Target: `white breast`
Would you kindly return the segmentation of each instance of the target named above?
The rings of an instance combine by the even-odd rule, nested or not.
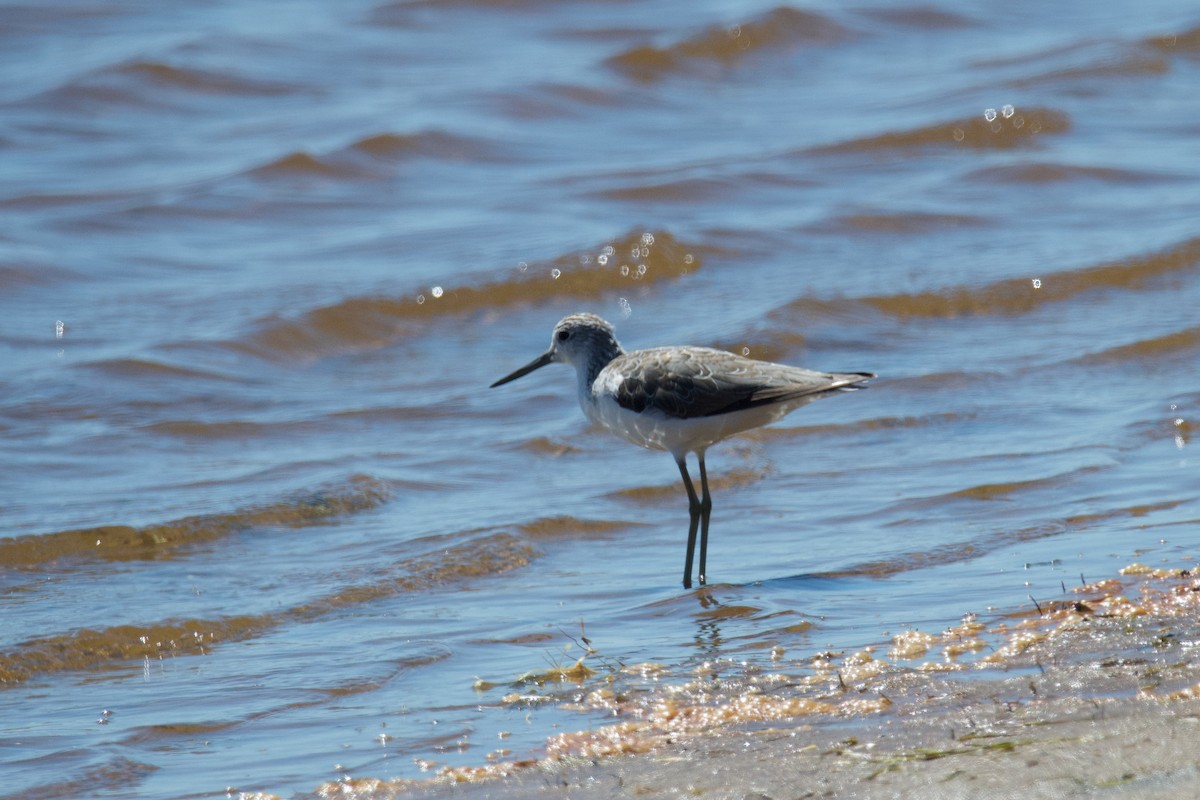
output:
[[[792,410],[809,402],[807,398],[788,404],[762,406],[730,413],[684,419],[668,416],[650,407],[640,413],[621,406],[615,399],[622,377],[614,372],[602,372],[592,387],[580,387],[580,404],[587,417],[630,442],[645,448],[668,451],[678,457],[690,452],[702,451],[713,444],[738,433],[776,421]]]

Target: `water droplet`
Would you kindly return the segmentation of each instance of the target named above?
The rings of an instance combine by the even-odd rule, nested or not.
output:
[[[592,256],[589,254],[581,254],[580,261],[581,265],[587,265],[591,263]]]
[[[622,264],[620,268],[620,272],[622,276],[628,276],[630,271],[628,265]]]
[[[689,265],[694,262],[694,258],[692,254],[688,253],[683,258],[684,263]]]
[[[419,294],[421,295],[418,295],[416,301],[419,304],[417,305],[424,304],[425,300],[425,296],[423,294]]]
[[[632,313],[631,305],[627,299],[627,298],[622,297],[618,299],[622,317],[628,319]]]
[[[553,268],[551,271],[552,278],[557,279],[562,275],[561,271],[557,268]]]
[[[518,263],[518,268],[520,272],[526,272],[528,268],[528,263],[523,261]]]
[[[750,354],[750,349],[747,345],[742,348],[742,355],[745,356],[749,356]]]
[[[987,108],[984,113],[984,117],[989,123],[995,120],[997,116],[997,111],[993,108]]]
[[[610,256],[615,253],[615,248],[611,245],[606,245],[602,251],[603,255]]]
[[[602,254],[597,257],[597,261],[602,267],[608,263],[608,255]]]
[[[56,320],[55,325],[55,334],[56,338],[63,338],[65,331],[65,323],[61,320]]]
[[[1031,282],[1034,289],[1040,289],[1042,285],[1041,279],[1034,278]]]
[[[1011,104],[1007,104],[1001,107],[1001,112],[1002,116],[1007,119],[1012,117],[1015,112],[1015,107]]]
[[[642,235],[641,240],[644,245],[648,246],[654,244],[655,238],[653,234],[649,232],[647,232]]]
[[[431,293],[434,298],[440,298],[443,294],[443,288],[440,286],[435,286],[431,288]]]
[[[637,276],[639,277],[644,276],[647,272],[647,268],[644,263],[638,265],[637,270]]]
[[[954,128],[952,132],[953,137],[955,141],[962,142],[965,137],[965,132],[960,128]]]

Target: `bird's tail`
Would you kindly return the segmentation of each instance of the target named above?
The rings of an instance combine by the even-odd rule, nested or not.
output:
[[[852,373],[834,373],[833,376],[837,381],[837,385],[832,388],[836,391],[851,391],[868,388],[867,381],[875,378],[877,374],[866,372],[854,372]]]

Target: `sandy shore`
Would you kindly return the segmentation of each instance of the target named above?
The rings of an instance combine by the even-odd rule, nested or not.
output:
[[[1042,609],[1015,624],[1004,623],[1009,639],[990,669],[946,672],[924,669],[877,669],[863,678],[839,666],[836,679],[848,702],[875,701],[875,713],[827,713],[828,707],[798,706],[795,686],[767,692],[773,703],[788,702],[790,711],[768,721],[742,722],[728,708],[743,708],[728,690],[706,708],[723,710],[710,724],[691,724],[702,715],[688,706],[600,730],[563,736],[547,759],[473,773],[449,772],[429,782],[362,780],[320,787],[320,797],[588,798],[733,798],[744,800],[800,798],[1184,798],[1200,796],[1200,582],[1187,573],[1160,573],[1097,585],[1082,600]]]

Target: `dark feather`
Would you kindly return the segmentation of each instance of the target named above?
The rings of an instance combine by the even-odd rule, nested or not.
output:
[[[681,419],[705,417],[864,387],[861,382],[873,377],[872,373],[821,373],[797,368],[764,370],[764,363],[727,353],[699,348],[661,348],[632,354],[635,365],[615,363],[627,357],[618,357],[611,366],[627,373],[616,393],[616,400],[623,407],[639,413],[653,407],[668,416]],[[713,353],[720,353],[721,377],[715,376],[710,368]]]

